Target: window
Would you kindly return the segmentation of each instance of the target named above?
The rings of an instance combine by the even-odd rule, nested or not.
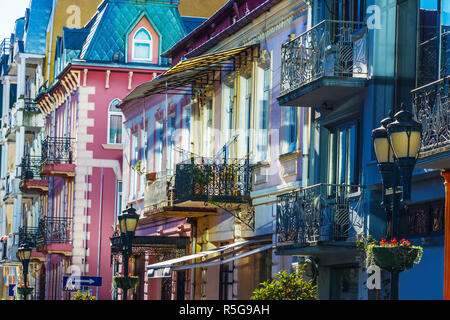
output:
[[[241,77],[240,86],[241,84],[241,93],[239,109],[239,128],[238,135],[239,133],[238,142],[238,158],[242,158],[250,152],[249,142],[250,120],[250,116],[252,101],[252,77]]]
[[[293,152],[297,149],[298,113],[298,107],[282,107],[281,110],[282,115],[281,136],[280,153],[283,154]]]
[[[213,140],[213,117],[212,102],[212,98],[208,98],[203,107],[203,133],[202,131],[203,139],[203,148],[202,152],[203,156],[207,157],[211,157],[212,155],[213,150],[212,146]]]
[[[152,60],[152,40],[150,34],[145,28],[140,28],[136,33],[133,39],[133,60]]]
[[[163,125],[162,121],[156,121],[155,130],[155,171],[159,173],[160,172],[162,171],[162,164],[163,144],[163,138],[164,140],[163,131]]]
[[[108,115],[108,144],[122,144],[122,111],[116,106],[122,101],[119,99],[115,99],[109,104]]]
[[[235,92],[233,84],[228,85],[223,85],[223,93],[222,116],[222,126],[223,142],[226,149],[226,155],[228,158],[229,154],[230,143],[233,137],[233,126],[234,104],[234,96]]]
[[[191,149],[190,138],[190,130],[191,110],[191,106],[189,105],[182,108],[182,131],[181,129],[182,135],[182,160],[185,160],[189,158]]]
[[[328,176],[328,184],[338,184],[359,185],[359,166],[358,162],[359,146],[358,137],[359,123],[355,120],[334,128],[330,129],[329,134],[328,155],[329,153]]]
[[[418,51],[417,82],[417,87],[421,86],[440,79],[450,74],[450,2],[446,0],[420,0],[419,19]]]
[[[144,171],[148,171],[147,168],[147,131],[143,129],[141,129],[141,136],[140,151],[141,169]],[[139,191],[140,196],[144,196],[145,188],[145,174],[140,174],[140,182],[139,187],[140,193]]]
[[[258,162],[262,161],[267,160],[268,150],[269,128],[269,112],[270,90],[270,69],[264,69],[258,68],[257,98],[257,103],[255,113],[256,123],[255,138],[256,142],[255,155],[255,161]]]
[[[174,136],[176,125],[175,121],[176,119],[175,115],[172,115],[168,117],[168,121],[167,144],[168,142],[167,151],[167,166],[166,170],[167,170],[169,174],[172,174],[174,167],[175,142],[175,138]]]
[[[406,226],[408,230],[401,230],[402,235],[409,238],[414,237],[419,237],[435,235],[442,235],[444,231],[445,210],[444,209],[445,199],[421,203],[413,204],[407,207],[406,213],[400,217],[405,222],[400,224],[402,226]]]
[[[131,144],[131,166],[135,167],[137,165],[138,157],[138,137],[137,133],[133,133],[132,135]],[[130,196],[130,200],[132,200],[136,199],[137,176],[137,174],[136,170],[131,169],[130,182],[130,190],[129,194]]]

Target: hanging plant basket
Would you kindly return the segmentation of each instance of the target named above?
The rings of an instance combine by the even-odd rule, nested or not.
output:
[[[422,248],[413,246],[380,246],[374,245],[367,248],[367,257],[369,260],[369,264],[374,264],[385,270],[390,271],[404,271],[412,268],[416,264],[420,262],[422,254]]]
[[[114,280],[114,284],[119,288],[123,290],[128,289],[137,289],[137,287],[139,284],[139,277],[135,276],[130,276],[126,277],[122,276],[116,276],[112,279]]]
[[[24,297],[28,297],[27,296],[32,294],[34,289],[35,288],[31,287],[20,286],[16,288],[18,300],[24,300]]]

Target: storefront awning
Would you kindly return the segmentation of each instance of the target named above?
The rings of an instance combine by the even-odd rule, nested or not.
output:
[[[210,250],[204,251],[194,254],[153,264],[147,267],[147,274],[148,278],[154,278],[171,277],[172,271],[184,270],[189,269],[212,266],[230,262],[234,260],[246,257],[272,248],[272,244],[270,240],[249,240],[247,241],[239,242],[227,245]],[[217,255],[212,258],[202,262],[189,264],[177,265],[184,262],[191,261],[194,259],[206,257],[210,255],[221,253],[232,248],[233,250],[228,258],[224,258],[223,255]],[[236,252],[255,244],[261,244],[258,248],[237,254]]]
[[[181,61],[163,74],[151,81],[140,85],[126,97],[122,101],[122,105],[132,100],[152,95],[169,93],[170,94],[186,94],[190,93],[197,88],[203,87],[216,81],[215,76],[215,72],[228,71],[232,71],[236,69],[236,64],[240,64],[248,61],[258,56],[259,51],[255,49],[258,45],[251,45],[201,56]]]

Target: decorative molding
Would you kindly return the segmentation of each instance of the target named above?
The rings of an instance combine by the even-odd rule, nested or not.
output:
[[[133,72],[131,71],[129,72],[128,81],[128,90],[131,90],[132,88],[131,84],[132,85]]]
[[[110,86],[109,85],[110,80],[111,70],[107,70],[106,72],[105,87],[107,90]]]

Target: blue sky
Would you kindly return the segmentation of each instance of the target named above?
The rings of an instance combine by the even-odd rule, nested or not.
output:
[[[5,38],[9,38],[11,33],[13,32],[15,20],[19,18],[24,16],[26,9],[29,5],[30,0],[0,0],[0,43]]]

